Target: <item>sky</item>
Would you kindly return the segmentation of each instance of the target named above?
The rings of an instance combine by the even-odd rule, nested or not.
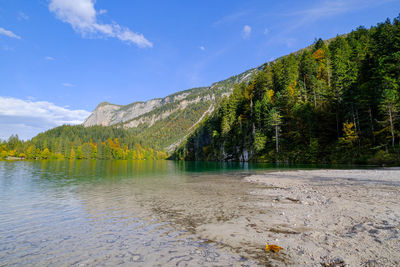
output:
[[[195,87],[206,86],[300,49],[312,44],[316,38],[328,39],[355,29],[359,26],[370,27],[389,18],[393,19],[400,14],[400,0],[388,0],[288,1],[248,0],[158,1],[124,0],[0,0],[0,139],[6,140],[11,134],[18,134],[20,138],[27,140],[38,133],[63,124],[80,124],[98,104],[105,101],[120,105],[166,96],[175,92]]]

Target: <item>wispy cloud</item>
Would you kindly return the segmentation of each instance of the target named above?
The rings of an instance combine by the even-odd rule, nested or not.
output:
[[[29,20],[29,16],[22,12],[19,12],[18,15],[18,20]]]
[[[287,25],[275,31],[277,33],[273,35],[269,35],[269,40],[265,43],[266,47],[272,43],[278,43],[286,45],[288,47],[292,47],[296,45],[297,40],[293,38],[293,32],[298,31],[305,27],[319,22],[320,20],[332,18],[348,13],[355,12],[364,9],[371,9],[395,0],[384,0],[380,1],[368,0],[335,0],[337,1],[324,0],[295,11],[282,14],[280,15],[287,21]]]
[[[242,34],[243,39],[248,39],[250,37],[252,29],[249,25],[246,25],[243,27]]]
[[[219,19],[213,23],[214,28],[215,27],[224,24],[230,23],[236,21],[241,18],[247,15],[248,15],[249,11],[245,11],[247,10],[244,11],[236,12],[225,16]]]
[[[51,61],[55,60],[55,58],[50,56],[46,56],[45,59],[46,60]]]
[[[14,48],[7,45],[3,45],[2,48],[4,51],[14,51]]]
[[[32,137],[38,133],[63,124],[81,124],[90,114],[90,112],[83,110],[73,110],[58,106],[50,102],[44,101],[38,101],[34,102],[29,100],[25,100],[8,97],[0,97],[0,138],[4,139],[8,138],[11,134],[17,134],[24,139],[27,139]]]
[[[104,9],[97,12],[94,6],[96,0],[50,0],[49,6],[49,10],[56,15],[56,17],[62,21],[70,24],[76,32],[80,33],[83,36],[96,36],[113,37],[130,44],[134,44],[141,48],[154,46],[153,44],[143,36],[143,34],[132,32],[129,28],[123,27],[116,23],[108,24],[103,24],[99,22],[97,16],[105,13]]]
[[[293,12],[288,13],[285,15],[292,17],[294,16],[296,19],[296,23],[294,23],[292,27],[290,27],[291,30],[299,28],[307,24],[313,23],[323,18],[327,18],[332,17],[362,9],[369,8],[381,5],[392,1],[394,0],[383,0],[379,1],[371,0],[344,0],[330,1],[324,0],[326,1],[319,2],[315,5],[304,9]]]
[[[67,87],[73,87],[76,86],[70,83],[62,83],[62,86]]]
[[[206,85],[210,83],[210,81],[204,82],[204,71],[208,69],[209,65],[215,63],[219,60],[221,56],[231,49],[234,44],[230,43],[218,50],[209,50],[209,52],[204,54],[199,61],[191,63],[190,66],[184,66],[178,70],[179,76],[181,78],[191,86],[202,86]]]
[[[269,30],[268,28],[265,28],[263,33],[265,34],[263,35],[268,35],[270,31]]]
[[[205,47],[204,46],[200,46],[199,49],[203,51],[205,50]]]
[[[20,39],[22,38],[11,31],[5,29],[0,27],[0,35],[4,35],[12,38]]]
[[[341,1],[326,1],[318,3],[318,5],[301,10],[289,13],[287,14],[291,16],[294,15],[299,15],[303,17],[307,18],[310,20],[315,20],[321,17],[324,17],[331,16],[343,13],[351,9],[351,8],[356,1],[343,1],[339,0]]]

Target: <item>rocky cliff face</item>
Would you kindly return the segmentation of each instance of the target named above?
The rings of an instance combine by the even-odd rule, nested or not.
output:
[[[85,120],[83,124],[85,127],[97,125],[107,126],[112,124],[111,120],[114,115],[120,108],[120,106],[104,102],[100,104],[97,107],[89,117]]]
[[[115,125],[121,127],[132,129],[133,133],[140,139],[150,143],[154,147],[164,149],[171,151],[184,140],[184,137],[194,129],[196,124],[202,121],[207,115],[211,113],[218,101],[225,95],[229,95],[236,83],[249,81],[251,76],[257,69],[252,69],[223,81],[215,83],[208,87],[203,87],[191,89],[175,93],[164,98],[154,99],[144,102],[135,102],[128,105],[117,105],[105,102],[99,104],[90,116],[84,121],[83,125],[87,127],[96,125],[109,126]]]
[[[128,105],[122,106],[104,102],[99,105],[88,118],[84,121],[83,125],[86,127],[96,125],[109,126],[117,124],[120,124],[138,117],[151,111],[158,107],[162,106],[163,104],[167,103],[172,100],[166,98],[162,99],[154,99],[144,102],[138,102],[132,103]]]

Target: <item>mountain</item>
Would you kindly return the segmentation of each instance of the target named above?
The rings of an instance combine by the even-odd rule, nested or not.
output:
[[[249,81],[258,68],[254,68],[225,80],[215,83],[208,87],[200,87],[178,92],[163,98],[154,99],[144,102],[136,102],[126,105],[118,105],[105,102],[99,104],[90,116],[84,121],[83,126],[87,127],[99,125],[104,126],[113,126],[120,127],[131,130],[134,135],[143,143],[150,145],[155,148],[173,151],[176,146],[180,144],[191,131],[195,129],[195,126],[214,110],[217,104],[223,96],[230,94],[236,84]]]
[[[325,41],[320,39],[310,47],[280,58],[267,64],[247,83],[236,87],[231,95],[223,100],[209,117],[199,125],[196,129],[174,153],[173,157],[178,159],[202,161],[209,160],[218,160],[308,163],[400,164],[400,17],[392,21],[388,20],[368,29],[361,27],[350,33]]]

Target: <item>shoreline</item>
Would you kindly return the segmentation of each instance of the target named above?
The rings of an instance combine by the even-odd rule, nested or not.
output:
[[[62,258],[70,255],[68,250],[58,251],[52,240],[66,243],[64,248],[81,247],[75,255],[84,263],[107,260],[111,263],[129,259],[132,251],[147,264],[163,262],[168,266],[183,260],[190,266],[400,266],[400,169],[347,169],[291,170],[287,171],[268,169],[254,171],[244,170],[235,170],[223,172],[183,172],[175,164],[161,164],[158,169],[121,164],[65,164],[43,165],[28,164],[23,168],[14,164],[2,168],[4,184],[14,190],[8,190],[17,202],[17,207],[26,207],[31,214],[38,214],[32,221],[32,226],[39,229],[38,234],[33,233],[31,238],[20,235],[10,240],[11,244],[18,244],[28,238],[36,241],[41,246],[30,246],[31,252],[46,244],[45,253],[54,253]],[[20,210],[20,216],[14,217],[19,223],[4,223],[8,228],[18,232],[29,230],[31,226],[26,224],[26,211]],[[20,183],[25,181],[32,186],[48,189],[49,197],[43,200],[41,190],[32,195],[19,193]],[[42,214],[49,216],[48,212],[52,212],[52,218],[57,228],[48,233],[48,225],[39,220]],[[7,262],[20,260],[11,248],[2,252],[8,253]],[[20,253],[28,253],[23,261],[42,262],[39,258],[30,258],[27,248],[21,247]],[[99,230],[95,236],[91,231],[80,232],[78,227],[93,227]],[[276,253],[265,250],[266,244],[284,248]],[[97,252],[108,258],[97,255],[90,256],[95,246]],[[4,205],[2,214],[7,214],[9,205]],[[63,240],[64,231],[73,239]],[[24,177],[12,183],[10,177]],[[72,219],[64,227],[64,218]],[[33,206],[26,206],[27,201],[33,201]],[[153,257],[154,252],[161,253],[158,258]],[[153,243],[151,249],[146,246],[147,242]],[[54,176],[61,179],[41,179]],[[195,246],[188,249],[187,242]],[[5,193],[5,199],[12,199]],[[116,225],[115,233],[110,232]],[[33,176],[26,175],[29,171]]]
[[[350,170],[324,169],[326,170],[305,170],[258,172],[252,175],[234,174],[199,176],[200,180],[193,180],[189,183],[179,185],[180,194],[176,194],[176,185],[164,188],[162,193],[137,201],[137,210],[144,211],[143,218],[153,218],[160,222],[169,222],[178,231],[185,230],[187,236],[215,244],[223,250],[231,251],[262,266],[400,266],[400,169]],[[265,251],[266,244],[279,246],[284,249],[276,253]]]
[[[250,183],[254,183],[266,187],[253,190],[248,194],[260,197],[260,201],[254,204],[266,210],[266,215],[254,215],[251,223],[253,235],[264,234],[264,239],[254,237],[252,241],[260,245],[264,242],[281,246],[284,250],[273,255],[281,253],[284,259],[281,263],[278,259],[271,261],[272,265],[343,266],[396,266],[400,264],[400,171],[396,169],[377,169],[373,170],[306,170],[273,172],[248,176],[244,180]]]

